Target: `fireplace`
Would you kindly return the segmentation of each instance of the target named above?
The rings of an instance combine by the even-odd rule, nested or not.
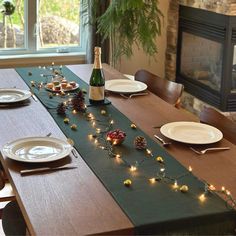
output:
[[[185,91],[205,102],[223,111],[236,111],[236,16],[225,15],[201,9],[184,6],[180,6],[179,11],[179,29],[177,53],[176,81],[185,85]]]

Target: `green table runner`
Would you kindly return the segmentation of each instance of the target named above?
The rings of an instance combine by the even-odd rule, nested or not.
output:
[[[204,202],[201,202],[198,198],[204,191],[204,183],[202,182],[192,174],[188,174],[188,170],[184,167],[160,146],[139,129],[132,129],[130,126],[132,122],[112,105],[100,107],[88,107],[86,112],[90,112],[99,120],[97,123],[101,129],[108,126],[109,120],[114,119],[114,124],[112,129],[120,129],[126,132],[127,136],[123,144],[114,148],[116,153],[121,153],[121,157],[125,159],[125,162],[120,163],[114,158],[110,158],[107,151],[100,148],[94,142],[89,140],[88,134],[94,134],[95,130],[90,121],[86,120],[86,115],[82,113],[72,114],[71,110],[67,110],[66,115],[70,121],[69,125],[64,123],[64,116],[58,115],[56,107],[64,99],[59,96],[53,96],[53,98],[49,98],[47,90],[41,89],[34,92],[48,110],[66,136],[74,140],[76,148],[85,161],[101,181],[133,223],[137,234],[168,233],[206,234],[214,233],[219,234],[232,233],[235,226],[235,212],[227,207],[225,202],[215,194],[208,193]],[[177,181],[179,185],[187,185],[190,190],[186,193],[178,192],[172,187],[173,181],[155,181],[155,183],[150,183],[149,178],[156,177],[160,170],[163,166],[156,160],[156,156],[160,156],[164,159],[165,165],[165,172],[166,176],[176,176],[187,175]],[[32,81],[41,82],[44,78],[39,75],[46,72],[44,68],[18,68],[16,70],[25,82],[30,86]],[[70,81],[76,81],[82,89],[88,90],[88,85],[67,68],[63,67],[63,75]],[[153,157],[147,154],[145,150],[137,150],[134,146],[134,139],[138,136],[146,137],[148,149],[152,151]],[[128,165],[134,165],[139,163],[137,171],[131,172]],[[133,182],[130,187],[126,187],[123,183],[125,179],[129,179]],[[71,130],[70,124],[77,124],[77,130]],[[101,109],[105,110],[107,114],[101,114]],[[86,104],[89,96],[85,95]]]

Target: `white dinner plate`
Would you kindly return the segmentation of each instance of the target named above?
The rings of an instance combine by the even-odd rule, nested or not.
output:
[[[173,140],[185,143],[194,144],[207,144],[214,143],[220,141],[223,137],[223,136],[222,132],[218,129],[212,126],[205,124],[194,122],[171,122],[173,123],[168,123],[162,126],[160,130],[161,133],[165,136]]]
[[[9,143],[5,144],[2,150],[3,154],[9,158],[15,160],[23,162],[31,162],[36,163],[49,162],[61,159],[67,156],[71,152],[72,148],[70,144],[65,141],[56,138],[50,137],[30,137],[26,138],[18,139]]]
[[[135,93],[143,91],[147,89],[147,85],[144,83],[139,81],[135,81],[123,79],[116,79],[112,80],[109,80],[105,82],[105,89],[112,92],[121,93]]]
[[[3,104],[10,103],[14,103],[23,101],[31,97],[31,92],[27,90],[15,89],[14,88],[10,89],[9,89],[4,88],[0,89],[0,103],[5,103]]]

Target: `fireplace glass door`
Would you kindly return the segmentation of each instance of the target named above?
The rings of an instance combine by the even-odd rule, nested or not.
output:
[[[221,88],[222,68],[223,46],[221,43],[199,36],[186,32],[182,32],[181,57],[180,73],[184,76],[195,80],[219,92]],[[236,75],[236,67],[235,69],[235,77]]]

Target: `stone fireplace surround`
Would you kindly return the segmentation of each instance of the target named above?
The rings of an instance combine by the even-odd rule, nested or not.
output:
[[[165,71],[166,79],[170,80],[175,81],[176,77],[176,59],[177,47],[178,27],[178,23],[179,13],[179,5],[182,5],[206,10],[215,12],[226,15],[236,15],[236,0],[170,0],[168,15],[167,36],[166,62],[165,67]],[[211,106],[185,92],[184,93],[182,99],[182,104],[184,108],[198,115],[204,106]],[[227,116],[236,121],[236,112],[224,112],[223,114]]]

